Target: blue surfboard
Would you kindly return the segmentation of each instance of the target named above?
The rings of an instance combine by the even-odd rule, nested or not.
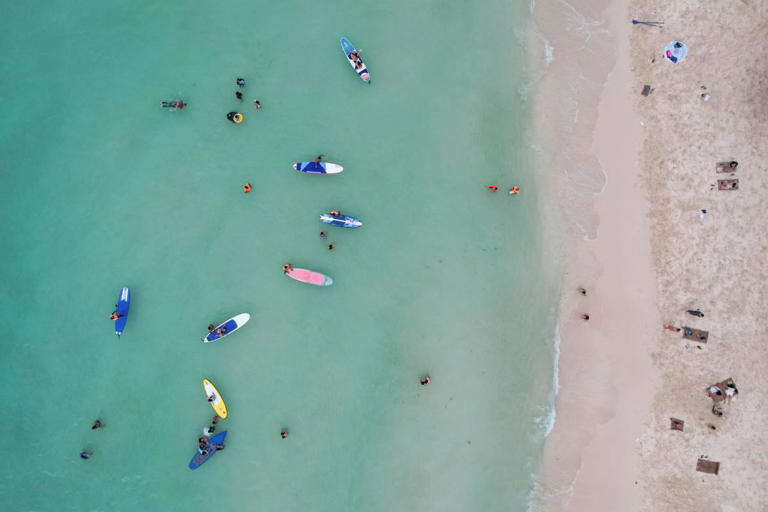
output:
[[[343,167],[338,164],[330,162],[321,162],[314,161],[310,162],[297,162],[293,164],[293,168],[298,171],[310,174],[336,174],[343,171]]]
[[[320,220],[324,223],[339,227],[350,228],[358,228],[364,224],[358,219],[354,217],[349,216],[342,214],[337,215],[332,213],[328,213],[320,216]]]
[[[355,51],[355,47],[350,41],[345,38],[341,38],[341,47],[349,63],[361,79],[362,80],[367,83],[371,82],[370,74],[366,66],[358,54],[359,62],[355,62],[350,56],[351,52]]]
[[[192,470],[194,470],[198,468],[214,455],[214,453],[218,450],[211,445],[222,445],[227,434],[227,431],[223,431],[208,440],[208,446],[204,451],[204,453],[200,453],[200,449],[191,460],[188,467]]]
[[[116,307],[116,313],[121,316],[115,320],[115,333],[117,336],[121,336],[126,326],[130,303],[130,293],[128,287],[123,287],[120,293]]]

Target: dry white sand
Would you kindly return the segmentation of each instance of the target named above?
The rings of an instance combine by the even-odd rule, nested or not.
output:
[[[765,69],[768,44],[768,3],[728,0],[663,2],[659,0],[538,1],[534,18],[555,50],[555,58],[539,84],[535,107],[538,140],[561,148],[549,161],[564,207],[568,262],[560,314],[562,349],[556,424],[546,445],[538,507],[544,510],[712,510],[735,511],[768,510],[768,452],[763,435],[768,414],[765,406],[768,378],[761,370],[768,360],[766,307],[768,303],[768,238],[766,193],[768,86]],[[715,417],[701,387],[733,376],[741,392],[720,417]],[[738,159],[739,191],[709,190],[716,178],[715,161]],[[709,344],[699,346],[662,329],[668,322],[710,330]],[[663,60],[663,46],[678,39],[689,45],[689,58],[677,65]],[[718,476],[695,472],[700,454],[722,463]],[[631,24],[632,18],[665,21],[664,29]],[[683,433],[669,430],[670,416],[686,421]],[[689,317],[684,310],[699,307],[706,317]],[[640,95],[644,83],[656,88],[647,98]],[[576,286],[587,287],[587,297],[577,295]],[[577,318],[582,311],[591,314],[588,323]],[[709,211],[705,221],[698,216],[701,208]]]

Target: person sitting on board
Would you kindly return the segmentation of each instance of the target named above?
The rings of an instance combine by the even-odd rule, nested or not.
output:
[[[354,50],[350,53],[349,57],[355,66],[355,69],[360,69],[361,66],[362,68],[362,61],[360,57],[358,51]]]
[[[200,437],[198,440],[198,452],[202,455],[207,455],[208,440],[204,437]]]
[[[210,445],[217,450],[222,450],[226,447],[222,444],[212,444],[214,445]]]
[[[283,266],[283,272],[286,273],[290,272],[292,269],[291,265],[288,263],[284,265]]]
[[[217,397],[215,393],[211,393],[207,398],[207,401],[212,403],[213,402],[217,399]]]
[[[216,330],[216,334],[221,337],[222,336],[224,336],[227,332],[227,330],[225,326],[222,326]]]
[[[116,320],[124,315],[117,313],[117,311],[113,311],[110,316],[111,321],[112,320]]]
[[[342,214],[337,210],[331,210],[329,213],[330,215],[339,216]]]

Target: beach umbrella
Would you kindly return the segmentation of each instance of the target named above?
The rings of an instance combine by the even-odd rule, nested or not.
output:
[[[676,63],[682,62],[686,58],[688,50],[686,45],[684,43],[677,41],[671,41],[665,48],[664,57],[671,62]]]

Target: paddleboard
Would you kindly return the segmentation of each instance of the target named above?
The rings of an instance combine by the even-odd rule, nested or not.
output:
[[[204,343],[209,343],[220,340],[236,331],[244,325],[250,320],[250,315],[244,312],[243,314],[239,314],[219,325],[211,332],[207,336],[202,339]],[[217,334],[217,330],[222,327],[226,329],[225,333],[222,335]]]
[[[208,439],[208,447],[205,449],[205,453],[202,453],[198,450],[195,455],[190,461],[189,466],[190,470],[195,470],[212,457],[215,452],[218,451],[213,445],[223,445],[225,439],[228,431],[224,431]]]
[[[365,64],[361,57],[359,61],[360,65],[356,64],[354,60],[350,56],[351,52],[355,50],[355,48],[350,41],[345,38],[341,38],[341,48],[353,69],[364,82],[370,83],[371,79],[370,74]]]
[[[320,215],[320,220],[325,223],[340,227],[349,228],[358,228],[364,224],[357,218],[341,214],[336,215],[328,213]]]
[[[319,286],[330,286],[333,282],[332,278],[321,273],[299,268],[293,268],[285,274],[295,280]]]
[[[310,174],[335,174],[343,172],[343,167],[339,164],[328,162],[319,162],[313,161],[311,162],[297,162],[293,164],[293,168],[298,171]]]
[[[123,287],[120,293],[116,307],[116,313],[121,316],[114,321],[115,325],[115,333],[117,336],[121,336],[126,326],[130,303],[130,293],[128,287]]]
[[[206,399],[212,394],[216,395],[213,401],[209,402],[215,411],[217,415],[223,419],[227,418],[227,409],[223,399],[213,384],[209,380],[205,379],[203,381],[203,385],[205,392]]]

